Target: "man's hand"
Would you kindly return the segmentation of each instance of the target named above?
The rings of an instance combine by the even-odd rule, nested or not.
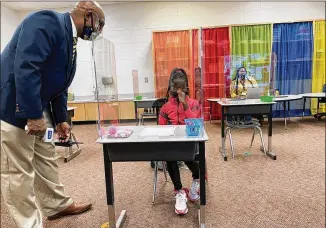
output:
[[[59,140],[62,142],[67,142],[70,136],[70,125],[66,122],[61,122],[63,123],[59,123],[56,128]]]
[[[27,122],[27,128],[28,128],[26,133],[30,135],[34,135],[36,136],[43,137],[46,131],[47,127],[44,119],[42,118],[40,119],[29,119]]]

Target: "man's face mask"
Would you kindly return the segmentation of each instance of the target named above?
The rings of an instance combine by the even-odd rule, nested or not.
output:
[[[86,25],[86,17],[85,15],[84,21],[84,25],[83,32],[81,36],[82,39],[90,41],[94,41],[100,33],[101,33],[105,23],[104,21],[99,19],[99,18],[96,14],[92,13],[91,14],[91,26]]]

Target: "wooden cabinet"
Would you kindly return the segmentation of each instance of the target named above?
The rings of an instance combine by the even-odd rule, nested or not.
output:
[[[92,103],[85,103],[85,120],[88,121],[94,121],[98,120],[98,104],[94,102]]]
[[[85,121],[86,117],[85,108],[85,104],[83,103],[69,103],[68,106],[71,107],[76,107],[76,109],[74,111],[74,117],[71,119],[74,121]]]
[[[118,120],[116,119],[125,120],[130,120],[135,119],[135,107],[133,101],[122,101],[120,102],[101,102],[99,107],[100,111],[100,116],[101,120]],[[68,107],[76,107],[75,116],[72,120],[75,121],[98,121],[98,106],[96,102],[89,102],[87,103],[68,103]],[[143,112],[142,108],[137,110],[139,114]]]
[[[134,102],[132,101],[122,101],[118,103],[120,104],[119,111],[119,116],[120,120],[133,119],[135,119],[135,109]]]

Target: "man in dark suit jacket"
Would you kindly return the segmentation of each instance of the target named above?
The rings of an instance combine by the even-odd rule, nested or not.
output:
[[[67,215],[71,215],[81,213],[90,209],[91,203],[76,205],[70,197],[65,195],[63,186],[58,179],[58,166],[55,158],[55,148],[53,143],[46,143],[41,140],[48,126],[56,126],[59,137],[64,141],[68,139],[70,134],[70,127],[67,121],[67,90],[75,75],[77,54],[76,47],[78,37],[85,40],[94,40],[98,34],[102,32],[105,21],[104,11],[96,2],[78,2],[75,8],[69,13],[63,14],[46,10],[33,13],[26,17],[18,27],[9,43],[1,54],[1,88],[0,92],[1,100],[0,110],[1,128],[1,188],[4,200],[17,226],[21,227],[38,228],[43,227],[40,208],[45,216],[52,219]],[[27,124],[27,131],[23,130]],[[40,205],[36,205],[36,199]]]

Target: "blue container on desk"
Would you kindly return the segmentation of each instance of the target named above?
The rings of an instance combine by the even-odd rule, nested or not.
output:
[[[203,118],[193,118],[191,119],[185,119],[186,131],[186,135],[192,137],[198,137],[203,135],[204,122]]]

